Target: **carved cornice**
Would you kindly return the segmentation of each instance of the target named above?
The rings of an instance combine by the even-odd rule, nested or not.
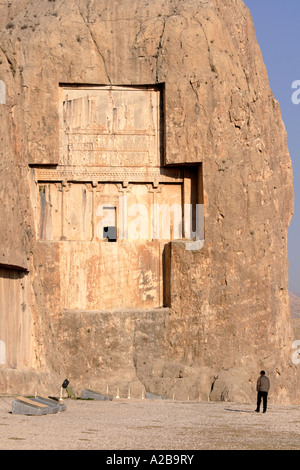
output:
[[[60,165],[54,168],[35,168],[35,177],[37,181],[42,182],[99,182],[120,182],[135,183],[139,182],[144,183],[183,183],[183,175],[181,169],[175,168],[126,167],[122,168],[118,167],[92,167],[70,166],[60,166]]]

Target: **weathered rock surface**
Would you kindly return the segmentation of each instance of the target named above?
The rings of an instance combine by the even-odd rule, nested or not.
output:
[[[272,94],[249,12],[241,0],[159,0],[39,1],[12,1],[0,3],[0,79],[6,84],[6,103],[0,105],[1,202],[0,263],[8,271],[23,270],[25,288],[10,283],[10,303],[14,306],[16,289],[25,289],[28,294],[19,307],[26,316],[27,331],[13,321],[19,321],[19,311],[11,319],[8,304],[1,299],[0,366],[3,370],[20,369],[33,373],[50,374],[59,389],[61,379],[68,375],[76,386],[97,389],[109,384],[130,384],[159,395],[219,400],[253,400],[258,372],[264,367],[272,382],[272,393],[278,402],[296,401],[295,369],[291,361],[292,328],[290,322],[288,286],[287,232],[293,211],[292,168],[279,106]],[[61,84],[144,86],[164,83],[164,165],[202,164],[205,220],[205,242],[202,250],[188,251],[183,240],[170,243],[168,308],[156,310],[87,311],[66,309],[61,300],[62,273],[58,255],[59,243],[50,242],[44,245],[37,239],[34,167],[44,165],[49,168],[60,163],[59,113]],[[19,359],[11,360],[4,348],[9,334],[14,334]],[[0,392],[24,393],[17,381],[10,383],[7,379]],[[22,352],[24,343],[30,350],[23,361]]]

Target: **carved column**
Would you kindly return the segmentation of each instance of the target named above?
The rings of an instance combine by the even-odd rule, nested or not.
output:
[[[118,185],[118,190],[121,195],[119,197],[119,228],[118,226],[119,234],[119,239],[123,240],[127,240],[128,238],[128,225],[127,227],[128,219],[128,199],[127,195],[131,193],[132,185],[130,184],[126,181],[122,182],[124,183]]]

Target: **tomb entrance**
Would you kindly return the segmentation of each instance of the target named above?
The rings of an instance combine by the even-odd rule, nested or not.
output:
[[[0,265],[0,367],[7,367],[12,369],[25,368],[30,365],[32,358],[32,323],[29,303],[28,300],[29,292],[28,273],[24,270],[15,266]]]
[[[164,137],[163,87],[146,86],[142,87],[60,85],[59,131],[60,139],[60,160],[57,165],[34,167],[36,186],[35,196],[37,240],[42,245],[55,244],[59,273],[58,287],[61,309],[108,310],[126,308],[158,308],[166,305],[164,253],[167,245],[173,240],[192,238],[195,231],[195,207],[199,202],[201,165],[168,167],[164,165]]]

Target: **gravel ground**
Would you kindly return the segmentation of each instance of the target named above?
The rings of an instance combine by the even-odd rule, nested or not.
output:
[[[300,449],[300,406],[269,405],[267,413],[254,413],[255,404],[180,402],[169,400],[145,399],[122,399],[110,401],[79,400],[65,399],[66,410],[58,413],[39,416],[31,416],[11,414],[13,397],[0,397],[0,450],[152,450],[296,450]]]

